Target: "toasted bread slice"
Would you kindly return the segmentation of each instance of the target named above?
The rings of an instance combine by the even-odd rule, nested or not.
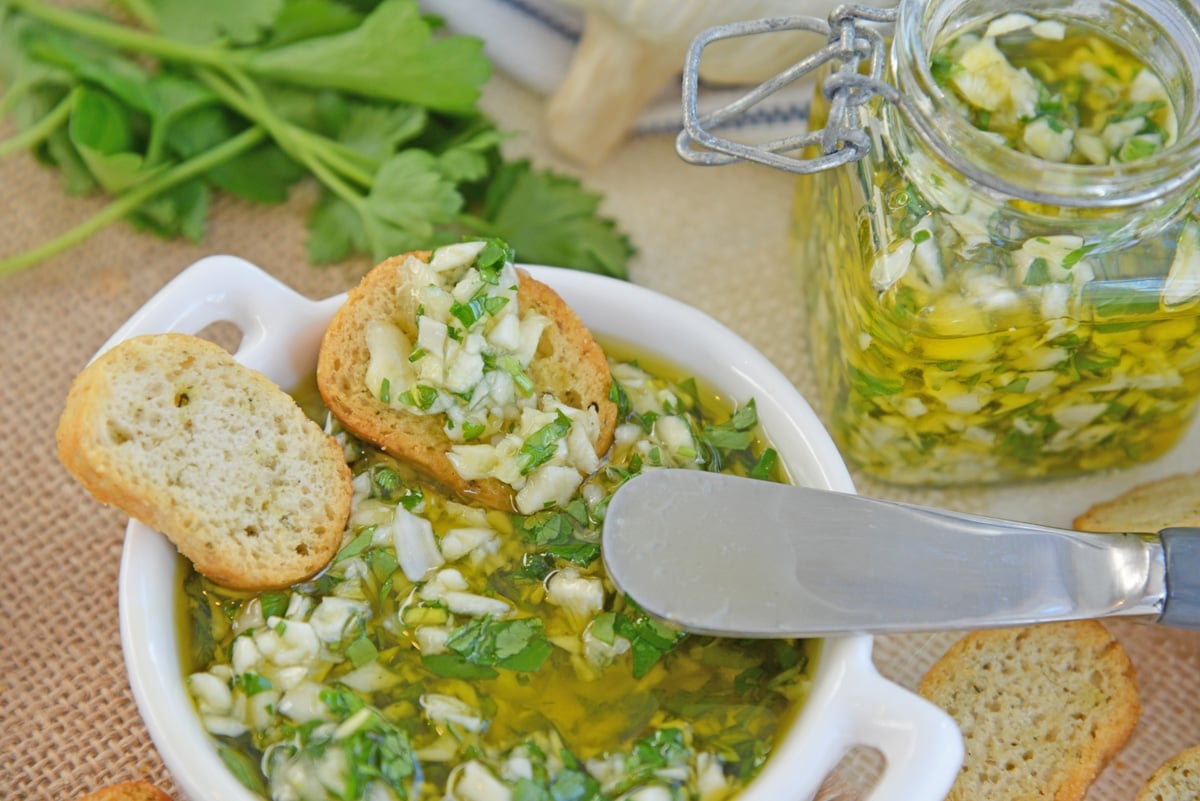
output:
[[[78,801],[173,801],[168,794],[149,782],[136,780],[123,782],[99,789],[79,798]]]
[[[253,590],[284,587],[314,575],[327,564],[339,548],[350,509],[351,476],[340,445],[304,414],[292,398],[262,374],[241,365],[223,348],[202,339],[179,333],[134,337],[107,351],[85,368],[72,384],[56,435],[59,457],[70,473],[96,497],[165,534],[202,574],[230,588]]]
[[[1176,475],[1139,485],[1110,500],[1095,504],[1075,519],[1072,525],[1078,530],[1097,532],[1138,533],[1153,533],[1172,526],[1200,526],[1200,472]]]
[[[972,632],[956,643],[928,672],[918,687],[921,695],[947,711],[958,722],[966,744],[964,766],[947,799],[951,801],[1010,801],[1035,798],[1050,801],[1079,801],[1102,768],[1127,741],[1141,713],[1134,668],[1122,646],[1095,620]]]
[[[1200,744],[1187,749],[1173,756],[1157,769],[1136,795],[1135,801],[1195,801],[1200,798]]]
[[[346,302],[334,317],[326,331],[320,351],[317,376],[319,390],[328,407],[349,431],[408,463],[439,484],[463,497],[506,512],[515,510],[513,488],[496,478],[468,480],[461,477],[447,455],[453,444],[443,431],[444,416],[411,414],[383,403],[367,388],[366,376],[370,357],[366,339],[367,323],[381,318],[392,322],[415,340],[411,311],[403,307],[413,289],[404,285],[409,274],[401,268],[410,255],[427,262],[433,254],[423,251],[389,258],[373,268],[349,294]],[[521,314],[532,310],[550,319],[528,371],[538,393],[550,393],[569,406],[580,409],[595,408],[601,425],[596,451],[603,455],[611,444],[616,423],[616,405],[608,398],[612,379],[604,352],[574,312],[550,287],[532,278],[525,270],[519,270],[518,308]]]

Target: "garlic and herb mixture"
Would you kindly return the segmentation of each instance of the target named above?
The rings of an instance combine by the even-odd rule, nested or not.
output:
[[[564,503],[599,463],[595,448],[601,430],[596,409],[576,409],[547,394],[538,393],[528,372],[548,319],[534,311],[519,313],[518,280],[512,250],[498,240],[465,242],[435,249],[428,263],[410,256],[399,268],[411,274],[405,284],[414,289],[401,308],[417,329],[414,342],[395,321],[371,320],[366,333],[370,359],[366,376],[367,388],[384,403],[413,414],[445,415],[444,431],[453,444],[448,456],[459,474],[466,479],[497,478],[515,489],[517,509],[525,513]]]
[[[878,152],[849,171],[816,177],[797,191],[797,241],[818,285],[813,316],[818,361],[830,372],[822,389],[836,439],[847,456],[880,478],[900,483],[937,484],[1028,478],[1120,466],[1157,457],[1174,443],[1192,416],[1200,382],[1200,334],[1196,325],[1200,280],[1200,228],[1193,201],[1175,218],[1135,224],[1134,217],[1156,211],[1136,208],[1111,216],[990,199],[918,146],[903,152],[885,134]],[[981,134],[1038,159],[1087,167],[1135,162],[1171,145],[1176,135],[1175,114],[1162,82],[1138,57],[1097,32],[1049,18],[1007,13],[943,42],[934,52],[930,69],[953,102]]]
[[[1047,161],[1099,165],[1140,160],[1175,141],[1177,121],[1161,80],[1128,50],[1089,31],[1051,19],[1040,19],[1021,13],[1012,13],[991,21],[982,33],[970,32],[958,36],[935,53],[931,66],[937,81],[961,103],[962,112],[981,131],[985,131],[1004,144]]]
[[[777,457],[756,438],[757,416],[752,400],[730,414],[692,381],[673,382],[630,361],[613,362],[613,398],[621,410],[615,443],[605,460],[564,507],[513,516],[457,502],[424,485],[393,459],[341,433],[355,475],[353,512],[341,551],[322,576],[289,590],[252,595],[229,593],[192,572],[184,580],[191,671],[186,680],[204,727],[217,738],[222,758],[247,786],[275,801],[322,799],[501,801],[724,799],[746,784],[767,758],[775,738],[807,691],[814,644],[802,641],[743,641],[685,635],[651,618],[607,581],[600,556],[599,531],[609,499],[623,482],[643,470],[674,466],[778,479]]]

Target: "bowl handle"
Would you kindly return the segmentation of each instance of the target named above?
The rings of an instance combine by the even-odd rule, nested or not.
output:
[[[857,684],[853,712],[856,744],[877,749],[883,756],[886,763],[876,784],[865,801],[899,801],[903,799],[944,799],[961,767],[964,753],[961,733],[951,717],[936,706],[897,684],[883,678],[872,666],[870,673],[861,675]]]
[[[814,797],[842,799],[842,795],[818,795],[824,784],[829,793],[839,788],[828,781],[839,772],[839,765],[857,748],[875,749],[886,761],[873,788],[863,796],[866,801],[943,801],[959,773],[963,756],[963,739],[953,719],[938,707],[879,674],[872,659],[872,637],[851,636],[824,640],[818,662],[818,677],[792,732],[782,739],[779,749],[765,765],[749,794],[754,800],[785,799],[792,801],[811,801]]]
[[[321,333],[342,298],[336,297],[318,301],[309,300],[245,259],[224,255],[217,255],[201,259],[185,269],[156,293],[117,330],[95,355],[102,353],[125,339],[142,334],[173,332],[196,334],[215,323],[228,322],[239,328],[242,337],[234,355],[241,363],[266,373],[281,386],[291,388],[310,370]],[[285,362],[278,358],[282,352],[291,355]]]

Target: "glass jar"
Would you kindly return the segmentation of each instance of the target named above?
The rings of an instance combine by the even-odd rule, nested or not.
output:
[[[811,336],[824,413],[843,454],[872,476],[902,484],[945,484],[1018,480],[1125,466],[1155,458],[1173,446],[1194,415],[1200,383],[1200,230],[1197,171],[1200,167],[1200,12],[1187,1],[1031,0],[901,0],[885,76],[908,100],[899,105],[876,98],[854,111],[872,143],[869,155],[854,163],[799,178],[793,219],[796,260],[810,304]],[[1037,156],[978,128],[994,126],[993,111],[974,110],[954,89],[963,73],[945,70],[968,62],[947,60],[986,39],[988,21],[1003,20],[994,31],[1022,24],[1014,9],[1034,18],[1048,42],[1036,44],[1060,93],[1084,91],[1079,108],[1091,97],[1066,70],[1102,79],[1085,61],[1133,86],[1123,112],[1159,120],[1139,133],[1112,131],[1115,153],[1085,164],[1052,162],[1043,152],[1063,127],[1048,116],[1040,143],[1016,99],[1004,113],[1020,117],[1024,143],[1040,145]],[[1137,82],[1127,61],[1108,62],[1116,45],[1150,71]],[[1035,37],[1028,29],[994,36],[991,43],[1028,45]],[[829,109],[819,89],[809,128],[820,128]],[[1156,128],[1161,136],[1157,150],[1151,138],[1125,143]],[[1055,104],[1038,89],[1037,113]],[[1043,63],[1032,61],[1026,71],[1039,76]],[[1078,150],[1091,141],[1076,131]]]

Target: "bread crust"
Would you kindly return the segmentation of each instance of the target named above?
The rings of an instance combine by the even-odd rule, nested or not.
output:
[[[1127,533],[1155,533],[1165,528],[1176,526],[1200,526],[1200,472],[1174,475],[1138,485],[1109,500],[1097,503],[1074,519],[1073,527],[1083,531]]]
[[[350,432],[413,466],[425,476],[467,501],[473,501],[507,512],[516,511],[513,488],[495,478],[468,480],[460,476],[448,456],[452,443],[443,430],[443,415],[412,415],[384,404],[367,388],[366,375],[370,356],[366,341],[367,323],[384,318],[410,329],[398,316],[400,295],[407,290],[401,266],[411,256],[427,262],[432,254],[428,250],[394,256],[376,265],[348,295],[345,304],[336,312],[324,336],[319,354],[317,376],[318,388],[328,408]],[[557,293],[519,268],[518,307],[521,313],[537,312],[550,320],[528,371],[537,392],[550,392],[568,405],[582,409],[596,407],[600,423],[600,435],[595,449],[600,456],[610,448],[616,424],[616,406],[608,397],[612,379],[605,354],[588,329]]]
[[[1194,801],[1200,797],[1200,745],[1196,745],[1172,756],[1155,771],[1135,796],[1135,801]]]
[[[919,685],[918,693],[952,714],[963,732],[966,748],[964,766],[946,801],[1008,801],[1019,798],[1039,798],[1051,801],[1081,801],[1098,774],[1130,737],[1141,712],[1134,668],[1124,649],[1099,622],[1089,620],[972,632],[958,641],[932,666]]]
[[[58,456],[68,471],[101,502],[114,506],[167,536],[200,573],[224,586],[247,591],[285,587],[311,577],[327,565],[340,546],[352,499],[351,474],[340,445],[305,415],[292,398],[262,374],[238,364],[228,352],[213,343],[187,335],[171,333],[136,337],[121,343],[94,360],[73,382],[56,433]]]
[[[146,781],[134,780],[120,783],[99,789],[80,797],[77,801],[172,801],[171,797],[156,786]]]

